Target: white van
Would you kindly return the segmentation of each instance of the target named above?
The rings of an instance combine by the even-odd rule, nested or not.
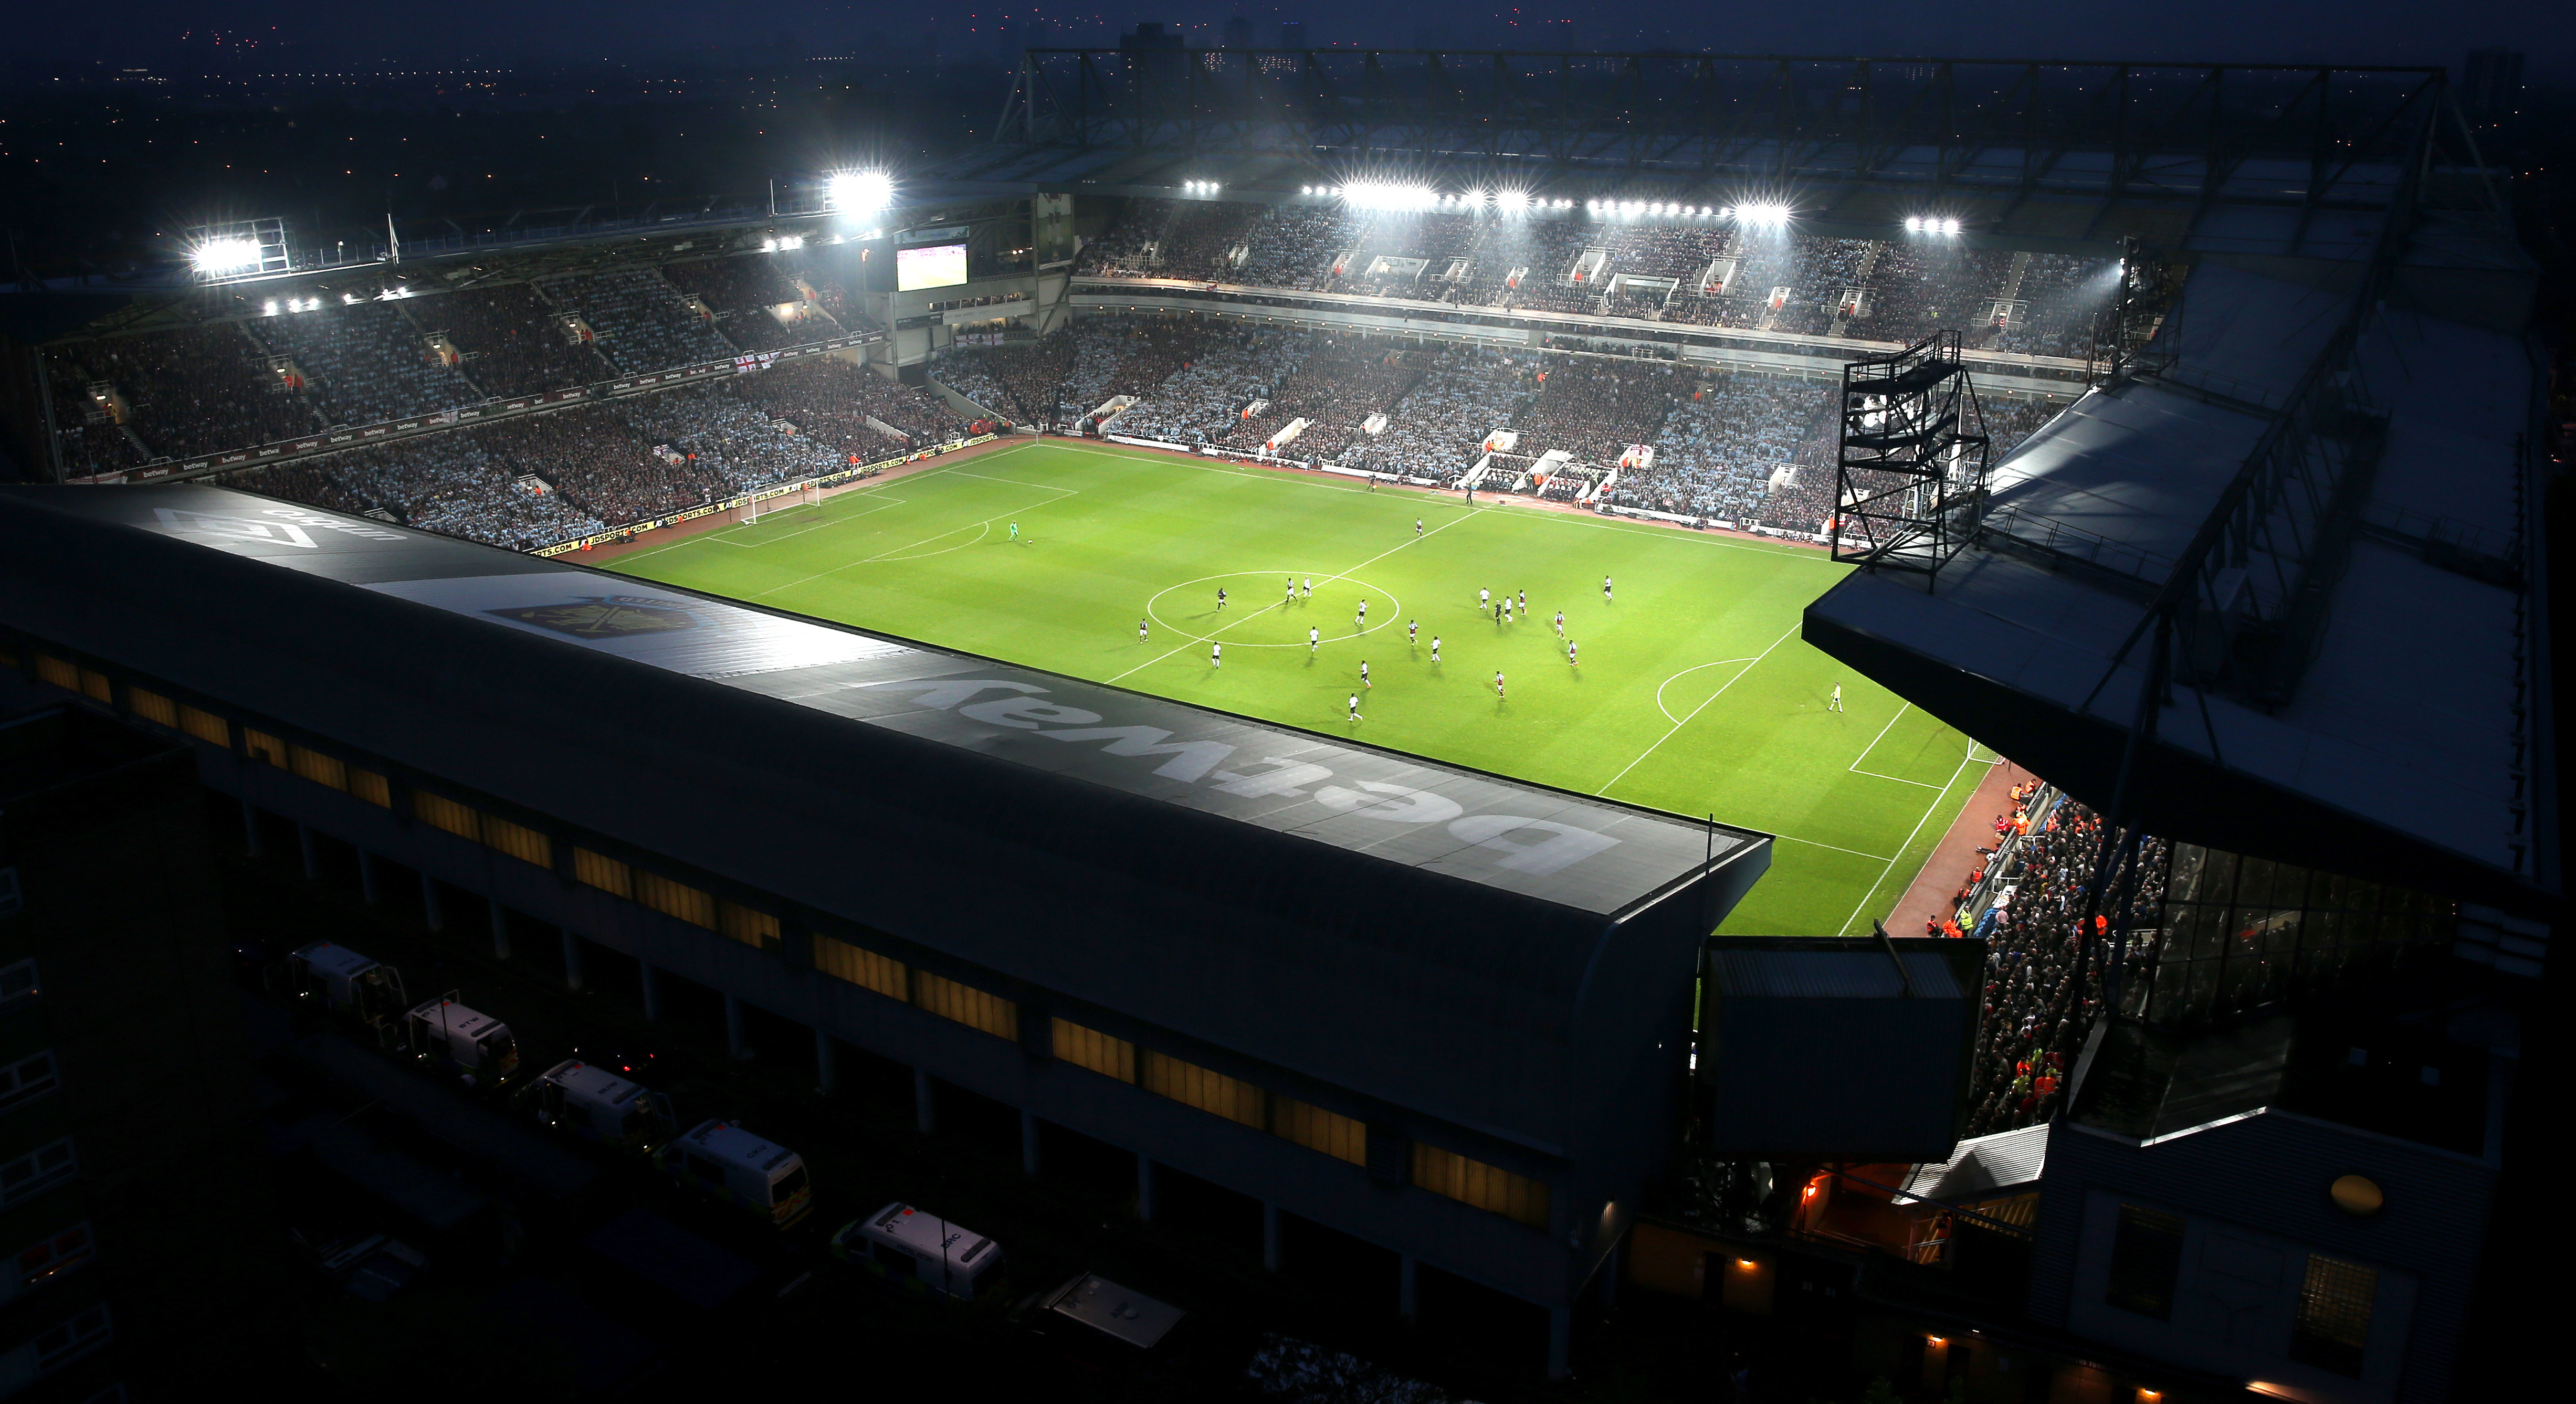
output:
[[[506,1079],[518,1065],[519,1050],[508,1026],[497,1019],[464,1006],[449,997],[424,1003],[411,1010],[406,1020],[406,1044],[414,1055],[444,1070],[458,1072],[472,1082],[496,1084]]]
[[[654,1162],[679,1183],[766,1218],[782,1229],[801,1219],[811,1206],[811,1184],[802,1158],[727,1121],[709,1120],[654,1151]]]
[[[313,943],[295,951],[287,959],[289,990],[296,999],[317,1001],[337,1012],[374,1027],[400,1017],[410,1006],[398,970],[348,948],[326,941]]]
[[[831,1237],[832,1253],[905,1291],[969,1301],[998,1286],[1003,1253],[993,1240],[897,1201],[871,1216],[847,1223]]]
[[[669,1099],[615,1073],[577,1060],[568,1060],[548,1069],[518,1094],[518,1100],[539,1122],[621,1150],[647,1151],[669,1139],[677,1130]]]

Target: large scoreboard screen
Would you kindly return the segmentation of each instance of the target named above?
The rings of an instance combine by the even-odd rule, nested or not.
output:
[[[897,291],[905,292],[958,285],[967,282],[967,244],[960,242],[898,249],[896,255]]]

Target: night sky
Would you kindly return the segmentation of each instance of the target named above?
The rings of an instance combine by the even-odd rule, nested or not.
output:
[[[480,59],[508,64],[577,57],[648,63],[693,51],[763,48],[829,55],[869,43],[915,45],[934,32],[944,58],[1017,47],[1029,21],[1047,24],[1056,42],[1101,42],[1142,18],[1188,25],[1194,42],[1213,43],[1226,17],[1241,14],[1264,26],[1299,18],[1313,43],[1603,49],[1662,45],[1713,51],[1888,56],[2041,57],[2373,63],[2458,63],[2466,49],[2496,43],[2528,52],[2535,81],[2576,76],[2576,27],[2563,0],[2462,0],[2437,6],[2381,0],[2173,0],[2113,7],[2062,0],[1846,0],[1837,4],[1712,5],[1698,0],[1642,0],[1628,5],[1497,8],[1488,3],[1425,3],[1395,9],[1358,0],[1242,5],[1193,0],[1129,5],[997,6],[981,0],[927,0],[909,4],[787,3],[745,6],[662,0],[458,0],[420,12],[308,0],[262,4],[147,0],[110,9],[60,5],[26,8],[12,19],[11,46],[30,59],[164,61],[256,44],[258,60]]]

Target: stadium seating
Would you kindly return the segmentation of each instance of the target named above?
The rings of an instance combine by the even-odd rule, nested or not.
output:
[[[422,328],[406,316],[401,302],[364,302],[260,319],[254,331],[276,351],[289,355],[310,383],[310,394],[333,424],[369,424],[461,406],[483,398],[469,383],[443,364],[429,348]]]
[[[1738,521],[1755,516],[1773,470],[1794,461],[1800,444],[1819,432],[1829,432],[1833,385],[1820,380],[1740,371],[1707,374],[1674,404],[1653,444],[1656,452],[1651,468],[1624,470],[1605,499],[1616,505]]]
[[[66,475],[84,477],[140,466],[145,457],[128,434],[111,417],[88,423],[92,415],[101,412],[88,394],[89,377],[74,363],[57,352],[47,352],[47,367],[57,445]]]
[[[781,264],[775,255],[757,254],[671,265],[662,270],[671,283],[685,293],[693,293],[715,313],[718,327],[727,340],[746,350],[776,349],[820,340],[840,334],[839,326],[793,279],[793,269]]]
[[[1718,221],[1662,222],[1477,211],[1364,211],[1333,205],[1270,207],[1223,203],[1138,200],[1084,251],[1084,274],[1189,279],[1650,320],[1908,342],[1938,328],[1977,329],[1971,344],[2060,356],[2084,355],[2093,319],[2111,291],[2110,260],[2062,255],[2020,255],[1905,237],[1868,240],[1746,229]],[[1735,262],[1722,296],[1704,296],[1700,277],[1722,258]],[[2000,331],[1984,324],[1999,299],[2026,304],[2012,327]],[[1372,272],[1380,257],[1424,261],[1420,270]],[[1841,294],[1856,287],[1865,293],[1862,314],[1846,315]],[[1467,259],[1464,278],[1445,278],[1453,259]],[[1774,288],[1788,289],[1779,308],[1770,305]],[[1239,267],[1230,258],[1237,247],[1248,251]]]
[[[595,332],[601,352],[619,369],[630,373],[728,359],[736,352],[704,315],[652,268],[623,268],[545,280],[538,285],[543,296],[581,318]]]
[[[1355,436],[1342,461],[1349,466],[1454,481],[1472,466],[1489,431],[1513,423],[1519,406],[1528,400],[1533,386],[1525,357],[1517,361],[1492,350],[1457,348],[1428,353],[1430,365],[1388,412],[1389,424],[1378,436]]]
[[[85,379],[110,381],[132,407],[132,426],[154,456],[184,458],[315,433],[322,423],[308,402],[268,366],[268,353],[236,323],[223,323],[84,343],[63,355]]]
[[[597,383],[613,375],[615,370],[588,345],[568,339],[562,312],[544,302],[528,285],[504,285],[415,300],[406,308],[418,324],[447,336],[463,357],[461,373],[488,397],[506,398]]]
[[[603,529],[600,522],[567,502],[552,482],[520,482],[525,475],[490,454],[486,446],[495,438],[487,431],[435,435],[341,454],[315,465],[350,493],[393,514],[407,525],[523,550],[593,534]]]
[[[1979,849],[1979,866],[1960,887],[1962,902],[1987,876],[1985,866],[2001,849],[2013,891],[1984,930],[1988,943],[1981,1030],[1970,1079],[1970,1137],[2044,1123],[2054,1112],[2087,1031],[2101,1010],[2104,992],[2101,970],[2082,968],[2079,931],[2106,827],[2098,815],[2034,780],[2011,792],[2012,811],[1995,817],[1996,849]],[[2153,957],[2157,935],[2151,928],[2163,904],[2167,851],[2164,840],[2149,837],[2141,840],[2140,867],[2126,925],[2132,926],[2125,988],[2138,990]],[[2108,891],[2119,892],[2128,879],[2124,868],[2113,873]],[[1925,934],[1957,930],[1932,920]]]

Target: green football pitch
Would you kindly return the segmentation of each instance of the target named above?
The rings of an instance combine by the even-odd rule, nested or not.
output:
[[[1855,934],[1893,905],[1992,760],[1958,733],[1800,641],[1800,611],[1843,572],[1818,551],[1525,507],[1466,505],[1457,497],[1050,440],[977,456],[615,559],[617,571],[1586,793],[1777,834],[1771,869],[1723,929],[1751,934]],[[1478,607],[1479,588],[1529,599],[1508,626]],[[1581,662],[1570,665],[1552,619],[1561,609]],[[1357,690],[1364,720],[1348,722],[1346,699]],[[1314,593],[1282,602],[1290,577]]]

